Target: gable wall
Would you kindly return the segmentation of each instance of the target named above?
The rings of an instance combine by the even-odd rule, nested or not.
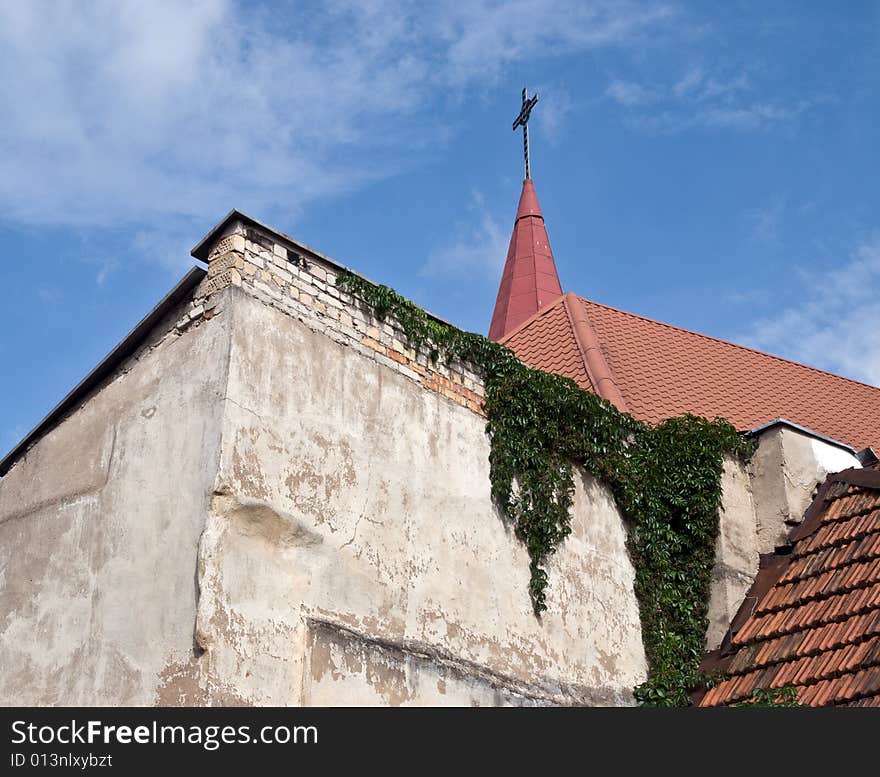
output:
[[[229,350],[229,318],[220,294],[212,320],[204,322],[189,302],[169,314],[138,352],[64,420],[37,441],[0,481],[0,705],[50,705],[151,704],[159,701],[166,674],[188,661],[197,647],[194,640],[197,552],[220,456],[221,417]]]

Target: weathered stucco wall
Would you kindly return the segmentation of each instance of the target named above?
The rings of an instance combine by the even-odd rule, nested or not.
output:
[[[469,408],[462,377],[431,376],[431,390],[419,384],[423,376],[372,349],[360,350],[326,336],[314,318],[299,319],[240,288],[214,290],[208,321],[201,301],[170,314],[137,356],[26,454],[0,482],[0,663],[7,668],[0,680],[0,703],[26,704],[626,704],[646,672],[624,528],[607,491],[586,476],[578,479],[572,534],[550,565],[549,612],[539,621],[530,610],[527,555],[490,501],[485,419]],[[181,332],[172,325],[180,318],[196,321]]]
[[[760,557],[785,544],[791,528],[802,520],[817,488],[829,473],[860,466],[857,458],[841,448],[786,425],[780,424],[769,428],[758,437],[756,450],[747,468],[732,460],[726,461],[722,480],[723,498],[709,606],[709,627],[706,640],[706,648],[711,651],[719,646],[733,618],[741,606],[758,570]]]
[[[780,425],[762,434],[751,464],[759,553],[771,553],[786,542],[790,528],[800,522],[815,493],[817,485],[822,482],[829,473],[860,466],[858,459],[847,451],[792,428]]]
[[[577,478],[571,534],[549,563],[548,610],[539,621],[530,610],[528,555],[491,503],[482,384],[470,365],[433,363],[426,349],[412,349],[393,321],[380,322],[333,286],[335,266],[288,241],[233,220],[208,249],[209,271],[192,300],[169,312],[140,350],[72,414],[39,440],[0,483],[0,704],[626,704],[647,673],[624,525],[607,490],[586,475]],[[852,463],[840,450],[784,428],[765,432],[750,471],[733,461],[724,463],[722,511],[709,609],[708,648],[717,646],[755,576],[759,554],[769,551],[802,514],[817,480]]]
[[[706,650],[713,650],[720,644],[753,581],[758,569],[759,557],[754,503],[752,496],[752,485],[747,468],[737,460],[729,457],[725,460],[722,478],[722,508],[719,514],[719,533],[716,543],[716,558],[712,576],[709,605],[709,625],[706,637]]]
[[[619,704],[631,701],[630,689],[645,677],[645,663],[624,528],[607,492],[587,477],[578,481],[572,534],[551,564],[547,613],[538,621],[530,610],[527,554],[492,505],[489,492],[488,449],[484,418],[316,331],[243,292],[237,293],[222,458],[211,513],[200,548],[198,638],[204,651],[186,676],[198,675],[202,688],[222,690],[224,698],[263,704]]]
[[[149,342],[114,378],[40,441],[0,481],[0,703],[7,705],[155,704],[166,667],[187,661],[194,651],[193,627],[196,608],[195,572],[198,542],[217,470],[229,339],[223,314],[205,325]],[[168,332],[183,311],[174,312],[156,331]]]

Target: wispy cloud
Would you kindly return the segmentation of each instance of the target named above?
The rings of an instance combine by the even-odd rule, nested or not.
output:
[[[690,100],[699,103],[717,99],[726,99],[739,93],[747,91],[750,87],[750,78],[746,73],[742,72],[727,78],[718,77],[708,74],[702,66],[693,66],[676,82],[672,85],[671,92],[677,99]]]
[[[744,131],[768,129],[778,125],[792,122],[814,105],[811,100],[804,99],[791,104],[754,101],[746,102],[740,105],[718,106],[699,111],[694,118],[694,123],[716,128],[740,130]]]
[[[341,194],[391,174],[448,137],[448,127],[436,127],[436,105],[458,101],[464,87],[495,84],[509,66],[530,57],[636,44],[671,24],[677,12],[666,3],[559,0],[444,2],[427,5],[409,0],[377,0],[274,7],[223,0],[130,0],[126,2],[35,1],[0,4],[0,39],[5,65],[0,71],[0,100],[5,112],[0,127],[0,204],[6,218],[17,223],[89,227],[213,218],[233,205],[274,216],[293,213],[312,201]]]
[[[177,274],[184,272],[192,263],[189,253],[192,247],[192,242],[183,222],[171,220],[170,225],[144,227],[137,230],[130,241],[131,250],[143,259],[160,265]]]
[[[61,297],[61,293],[59,289],[53,286],[40,286],[36,288],[36,293],[41,302],[45,305],[50,306],[55,304]]]
[[[702,66],[692,66],[677,78],[667,81],[644,81],[615,77],[610,80],[605,91],[605,96],[626,110],[628,122],[636,128],[659,133],[674,133],[696,128],[726,129],[740,131],[760,130],[792,122],[811,107],[813,103],[808,99],[791,100],[771,99],[757,96],[753,77],[745,70],[726,74],[712,73]]]
[[[880,294],[880,232],[862,241],[839,266],[828,267],[822,272],[807,271],[799,267],[792,277],[803,286],[798,294],[789,288],[787,298],[795,301],[784,305],[775,313],[761,320],[739,340],[757,347],[880,386],[880,329],[876,325],[876,300]]]
[[[95,277],[96,282],[99,286],[103,286],[112,273],[118,269],[119,265],[118,261],[114,258],[107,258],[100,262],[98,271]]]
[[[505,231],[500,222],[487,208],[483,195],[478,191],[473,191],[469,205],[470,219],[454,226],[455,238],[450,242],[441,246],[431,254],[419,272],[421,276],[455,278],[465,272],[470,278],[475,273],[488,282],[496,283],[504,263],[509,237],[509,230]]]
[[[787,208],[787,198],[782,194],[774,196],[769,202],[759,207],[745,211],[745,218],[749,227],[749,239],[755,243],[770,246],[778,246],[780,242],[780,231]]]
[[[649,105],[657,102],[660,98],[654,89],[640,83],[618,79],[612,79],[606,89],[606,95],[621,105],[629,107]]]
[[[771,301],[773,297],[772,291],[768,289],[754,288],[749,289],[731,289],[724,292],[722,298],[725,303],[742,307],[746,307],[760,305],[764,305]]]
[[[541,110],[537,111],[534,121],[540,129],[542,138],[555,146],[560,140],[567,126],[571,112],[574,107],[574,102],[568,90],[560,85],[551,84],[539,86],[537,90],[541,99]]]
[[[469,82],[475,78],[497,78],[506,66],[536,56],[544,57],[611,46],[644,44],[650,37],[667,29],[682,15],[675,4],[668,2],[634,2],[630,0],[603,0],[588,2],[581,0],[514,0],[507,2],[480,0],[465,3],[453,1],[434,4],[426,22],[429,36],[442,42],[448,64],[442,77],[457,82]]]

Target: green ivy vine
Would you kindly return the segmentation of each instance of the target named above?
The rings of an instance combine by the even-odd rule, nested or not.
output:
[[[801,707],[798,697],[797,689],[792,686],[788,686],[776,689],[760,688],[755,690],[749,699],[732,705],[733,707],[744,708],[754,707],[787,708]]]
[[[567,378],[528,368],[510,350],[481,336],[441,323],[388,287],[375,285],[347,271],[338,277],[335,285],[363,301],[380,321],[391,315],[402,328],[412,348],[425,348],[433,360],[470,362],[483,372],[486,394],[484,405],[491,442],[490,463],[491,494],[530,555],[530,596],[536,616],[546,609],[547,559],[570,532],[570,514],[575,487],[575,463],[609,487],[627,523],[629,552],[635,569],[635,592],[639,601],[644,645],[649,665],[649,679],[633,691],[640,704],[652,706],[687,706],[690,692],[701,680],[699,669],[708,622],[708,599],[721,496],[721,475],[725,453],[747,458],[752,448],[727,421],[684,415],[652,426],[639,421]]]

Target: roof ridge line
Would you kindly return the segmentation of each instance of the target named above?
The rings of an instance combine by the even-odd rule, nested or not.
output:
[[[880,482],[871,483],[870,481],[880,481],[880,473],[876,473],[876,477],[866,477],[862,469],[851,468],[835,473],[829,473],[804,515],[800,523],[792,527],[788,535],[788,542],[794,545],[815,536],[825,524],[825,515],[831,504],[844,496],[829,496],[832,487],[839,483],[858,486],[876,490],[880,489]],[[836,546],[833,542],[831,545],[821,546],[815,550],[819,551]],[[800,558],[810,555],[810,553],[804,553],[793,557]],[[849,540],[861,539],[858,535]],[[835,522],[831,519],[829,523]]]
[[[690,329],[672,324],[618,308],[575,295],[585,302],[625,315],[679,331],[761,355],[779,361],[806,369],[880,392],[880,387],[876,386],[801,362],[727,340]]]
[[[615,380],[613,372],[603,353],[598,335],[592,325],[582,304],[578,304],[579,315],[576,316],[572,310],[572,300],[580,299],[573,292],[566,292],[563,296],[563,305],[570,322],[579,351],[586,371],[599,396],[611,402],[622,412],[628,412],[627,403]]]

